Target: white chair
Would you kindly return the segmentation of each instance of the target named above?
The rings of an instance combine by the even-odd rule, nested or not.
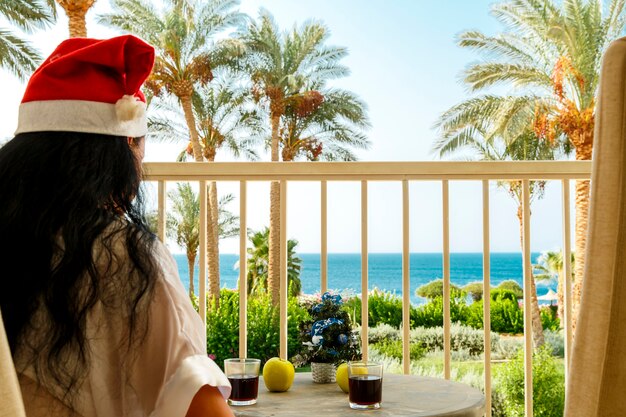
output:
[[[10,351],[2,319],[0,313],[0,417],[25,417],[25,413],[19,384]]]

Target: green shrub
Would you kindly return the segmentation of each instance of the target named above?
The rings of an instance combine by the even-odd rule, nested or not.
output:
[[[546,330],[544,333],[544,337],[545,345],[551,349],[551,355],[563,358],[565,349],[564,346],[564,339],[562,331],[558,331]]]
[[[558,317],[557,310],[557,306],[547,306],[543,307],[540,307],[540,314],[541,318],[542,326],[544,330],[558,331],[560,328],[560,321]]]
[[[372,344],[371,348],[378,350],[382,354],[402,361],[403,355],[403,348],[402,341],[398,340],[383,340],[373,345]],[[425,356],[425,349],[420,345],[416,343],[411,343],[409,347],[410,347],[410,360],[418,360]]]
[[[394,327],[384,323],[381,323],[375,327],[369,328],[368,331],[368,340],[370,344],[375,344],[385,340],[393,341],[402,339],[401,338],[400,330],[395,328]]]
[[[483,331],[474,329],[457,323],[453,323],[450,328],[451,350],[456,351],[468,351],[470,355],[477,356],[484,352],[484,338]],[[427,351],[444,350],[444,342],[443,327],[426,328],[422,327],[418,327],[410,330],[410,338],[411,342],[419,345]],[[493,350],[499,342],[499,335],[491,333],[491,347]]]
[[[515,295],[517,299],[522,299],[523,297],[523,289],[516,281],[512,280],[508,280],[501,282],[496,288],[496,289],[512,291]]]
[[[509,300],[514,302],[517,303],[518,298],[516,293],[512,290],[496,288],[491,290],[491,300],[494,301]]]
[[[211,301],[207,310],[207,352],[215,356],[215,362],[222,367],[224,359],[238,356],[239,342],[239,295],[237,291],[222,289],[220,293],[219,308],[215,308]],[[269,294],[262,292],[248,298],[248,356],[261,359],[263,363],[270,358],[279,355],[279,307],[272,304]],[[300,322],[308,319],[308,313],[298,304],[297,299],[290,297],[288,301],[288,352],[295,354],[300,348],[298,339],[299,333],[298,327]]]
[[[443,300],[441,296],[436,298],[432,299],[427,303],[411,310],[411,327],[432,327],[443,326]],[[464,300],[451,299],[450,308],[451,322],[463,322],[467,312],[468,306],[466,305]]]
[[[476,329],[483,329],[483,300],[481,299],[469,305],[461,322],[466,325]]]
[[[559,361],[551,356],[549,348],[540,348],[533,356],[533,416],[538,417],[562,417],[564,412],[565,384],[563,365]],[[496,370],[495,377],[500,391],[504,398],[504,406],[508,416],[524,416],[524,354],[521,350],[512,361],[503,365]]]
[[[490,306],[491,330],[500,333],[508,333],[515,334],[522,333],[524,328],[523,315],[523,311],[519,306],[517,300],[513,301],[509,299],[500,299],[492,302]]]
[[[223,289],[220,293],[219,308],[215,308],[214,301],[207,297],[207,312],[206,317],[207,339],[207,351],[209,355],[214,355],[217,364],[222,368],[224,359],[238,356],[239,326],[239,294],[235,291]]]
[[[361,324],[361,307],[362,305],[360,297],[353,296],[344,298],[344,302],[342,308],[342,309],[346,311],[350,317],[352,322],[355,326]]]
[[[416,295],[420,296],[425,298],[432,299],[439,297],[443,297],[443,279],[438,279],[421,286],[416,290]],[[451,298],[463,298],[464,294],[462,290],[456,285],[450,284],[450,294]]]
[[[396,328],[400,327],[402,323],[402,299],[392,293],[384,291],[374,290],[368,296],[368,327],[374,327],[380,324],[388,324]],[[350,297],[344,301],[343,310],[347,311],[354,324],[361,324],[361,299],[358,297]]]
[[[500,337],[498,342],[495,347],[492,351],[492,360],[506,360],[511,359],[517,356],[519,350],[523,349],[524,344],[523,339],[519,338],[509,337]]]
[[[511,300],[513,293],[505,290],[506,291],[498,291],[495,296],[492,291],[492,300],[490,303],[490,308],[491,330],[500,333],[508,333],[515,334],[523,332],[523,311],[519,306],[517,300]],[[484,300],[479,301],[471,304],[465,311],[464,319],[460,322],[477,329],[483,329],[483,306]]]
[[[482,299],[483,295],[483,283],[481,282],[473,282],[469,283],[463,287],[463,291],[464,291],[469,294],[474,302],[479,301]]]
[[[373,327],[382,323],[388,324],[399,329],[402,323],[402,299],[399,297],[389,292],[379,291],[373,291],[368,298],[368,302],[369,326]]]

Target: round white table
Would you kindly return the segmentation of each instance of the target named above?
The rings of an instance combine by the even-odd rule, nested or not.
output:
[[[281,393],[268,392],[260,377],[258,401],[254,406],[232,407],[236,417],[261,417],[314,416],[331,417],[365,415],[385,417],[397,416],[426,417],[480,417],[484,415],[484,395],[479,390],[463,384],[442,379],[407,375],[385,374],[383,380],[382,408],[375,410],[353,410],[349,407],[347,394],[343,393],[335,383],[327,384],[312,383],[311,373],[297,373],[293,385],[289,391]]]

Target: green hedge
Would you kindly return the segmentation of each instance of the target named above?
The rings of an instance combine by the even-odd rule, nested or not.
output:
[[[218,310],[209,303],[207,315],[207,348],[209,354],[215,355],[217,363],[221,366],[224,359],[238,356],[239,330],[239,297],[237,291],[222,289]],[[248,356],[260,358],[263,362],[279,354],[279,306],[273,306],[267,293],[250,296],[248,302]],[[523,332],[523,312],[519,305],[514,291],[503,289],[493,289],[491,295],[491,328],[492,332],[515,334]],[[369,326],[373,328],[384,324],[397,329],[402,326],[402,298],[388,292],[376,291],[369,296]],[[443,301],[441,297],[436,297],[425,304],[418,306],[411,306],[410,313],[411,328],[435,328],[443,325]],[[483,329],[483,299],[468,305],[464,299],[452,299],[450,307],[452,324],[456,322],[477,329]],[[296,298],[289,298],[288,305],[289,326],[288,331],[288,351],[291,356],[299,351],[298,325],[302,321],[308,319],[308,314],[303,306],[299,305]],[[356,297],[346,299],[343,307],[348,313],[355,324],[360,324],[361,308],[361,300]],[[542,321],[544,328],[555,331],[560,327],[554,308],[542,308]],[[396,348],[391,343],[383,348],[390,351]],[[471,351],[479,349],[472,344]]]
[[[491,330],[500,333],[517,334],[523,332],[523,311],[519,306],[516,292],[510,289],[496,288],[491,291]],[[402,302],[400,297],[388,292],[376,291],[369,296],[368,311],[369,311],[368,326],[374,327],[380,324],[387,324],[396,328],[400,328],[402,324]],[[442,297],[436,297],[419,306],[410,306],[410,327],[437,327],[443,325],[443,302]],[[468,305],[465,299],[452,298],[450,306],[451,322],[458,322],[477,329],[483,329],[483,300],[476,301]],[[344,307],[355,323],[360,325],[361,319],[361,300],[355,296],[345,301]],[[550,310],[542,311],[542,321],[544,328],[554,330],[558,329],[559,323],[555,315],[550,315]]]
[[[484,335],[482,330],[475,329],[458,323],[452,323],[450,330],[451,349],[454,351],[466,351],[472,356],[477,356],[484,352]],[[422,327],[418,327],[410,330],[410,338],[411,344],[416,344],[422,347],[427,352],[444,349],[444,338],[443,327],[432,327],[426,328]],[[499,335],[491,333],[491,347],[493,351],[499,342]]]
[[[222,289],[220,293],[219,307],[215,308],[212,302],[209,302],[207,312],[207,353],[215,356],[216,363],[221,367],[225,358],[238,357],[239,341],[239,295],[237,291]],[[279,356],[279,306],[273,306],[269,295],[264,293],[248,297],[248,356],[261,359],[264,364],[269,358]],[[299,341],[299,323],[308,319],[308,314],[305,309],[298,304],[297,299],[290,297],[288,301],[288,352],[292,355],[298,352],[300,348]]]
[[[507,298],[500,298],[498,297],[490,302],[490,308],[491,330],[500,333],[506,333],[515,334],[523,332],[523,311],[519,306],[517,302]],[[461,322],[476,329],[483,329],[483,300],[471,304],[467,310],[467,314]]]
[[[373,291],[368,297],[368,326],[374,327],[380,324],[388,324],[396,328],[400,328],[402,321],[402,302],[401,298],[389,292],[381,291]],[[351,318],[354,324],[361,325],[361,299],[357,297],[350,297],[344,301],[343,309],[347,311]]]
[[[376,349],[380,353],[398,360],[402,360],[403,356],[403,348],[402,341],[398,340],[384,340],[370,346],[372,349]],[[410,345],[410,359],[413,361],[418,360],[424,357],[426,353],[425,349],[418,344],[412,343]]]

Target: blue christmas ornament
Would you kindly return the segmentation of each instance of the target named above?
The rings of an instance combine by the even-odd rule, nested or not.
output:
[[[333,303],[334,304],[340,304],[342,303],[342,299],[340,295],[336,294],[334,295],[328,292],[327,292],[322,295],[322,302],[329,301]]]
[[[340,334],[339,336],[338,334],[338,341],[341,345],[345,345],[348,341],[348,337],[344,334]]]
[[[343,321],[339,319],[335,318],[330,318],[323,320],[319,320],[313,323],[311,330],[311,336],[321,336],[325,329],[333,325],[342,325]]]
[[[324,340],[323,336],[313,336],[312,339],[312,343],[314,346],[318,346],[323,345],[324,341]]]

